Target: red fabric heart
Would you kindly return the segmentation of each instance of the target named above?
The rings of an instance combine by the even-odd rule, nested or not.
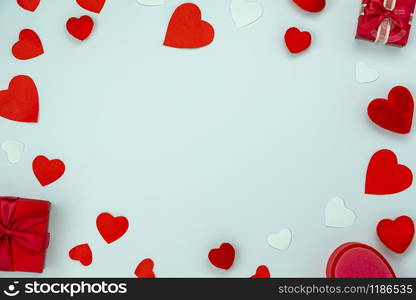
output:
[[[328,278],[396,278],[396,276],[388,261],[376,250],[368,245],[354,242],[350,242],[341,245],[330,256],[327,263],[326,274]]]
[[[201,11],[197,5],[190,3],[186,3],[177,7],[170,20],[165,37],[164,45],[176,48],[196,48],[203,47],[211,43],[214,38],[214,28],[207,22],[201,20]]]
[[[380,195],[397,193],[402,191],[411,186],[413,177],[411,170],[406,166],[398,164],[397,157],[391,150],[384,149],[375,153],[370,160],[367,170],[365,188],[365,194],[373,194]]]
[[[412,241],[414,236],[414,224],[411,218],[406,216],[402,216],[392,220],[388,219],[384,219],[379,222],[377,226],[377,233],[380,239],[388,248],[397,253],[402,253],[408,248]]]
[[[235,251],[232,245],[228,243],[222,243],[220,247],[219,248],[211,249],[209,252],[208,257],[211,263],[218,268],[224,269],[225,270],[229,269],[232,265],[234,261],[235,255]]]
[[[407,88],[401,86],[397,86],[390,90],[387,100],[383,99],[376,99],[371,102],[368,107],[368,114],[371,120],[382,128],[401,134],[407,134],[411,131],[414,108],[414,103],[412,95]]]
[[[76,0],[77,3],[83,8],[90,11],[99,14],[102,9],[105,3],[105,0]]]
[[[105,241],[109,244],[117,240],[124,235],[127,230],[129,226],[128,219],[122,216],[117,217],[113,217],[110,213],[101,213],[96,220],[96,225],[99,232]]]
[[[81,264],[85,266],[89,266],[92,262],[93,259],[92,252],[89,245],[87,244],[81,244],[72,248],[69,252],[69,257],[73,260],[81,261],[80,262]]]
[[[21,60],[25,60],[33,58],[43,54],[44,52],[41,40],[35,31],[29,29],[25,29],[20,32],[19,36],[19,40],[13,45],[12,49],[12,53],[14,57]]]
[[[250,277],[252,278],[271,278],[270,273],[267,267],[268,266],[262,265],[258,267],[255,274]]]
[[[139,263],[135,270],[135,275],[139,278],[155,278],[155,275],[153,271],[154,265],[154,263],[152,259],[148,258],[146,258]]]
[[[40,0],[17,0],[18,5],[20,6],[24,9],[32,12],[36,10],[40,2]]]
[[[287,47],[290,52],[294,54],[299,53],[309,48],[311,44],[312,40],[312,37],[310,33],[306,31],[303,32],[296,28],[297,27],[292,27],[287,30],[285,34],[285,42]]]
[[[292,1],[302,9],[309,12],[316,13],[321,11],[325,8],[326,2],[326,0],[294,0]]]
[[[39,106],[39,98],[37,89],[35,84],[29,76],[24,75],[20,75],[13,78],[10,82],[7,90],[0,91],[0,116],[10,120],[21,122],[38,122]]]
[[[32,165],[33,172],[40,183],[43,186],[49,185],[57,180],[64,174],[65,170],[65,164],[61,160],[57,159],[49,160],[46,156],[39,155],[33,160]]]
[[[86,39],[90,34],[93,28],[94,24],[94,22],[91,17],[85,15],[79,18],[73,17],[68,20],[66,24],[67,29],[70,34],[76,38],[82,41]]]

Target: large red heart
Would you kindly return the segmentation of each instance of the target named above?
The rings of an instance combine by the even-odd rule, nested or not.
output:
[[[33,172],[40,183],[43,186],[49,185],[57,180],[64,174],[65,170],[65,164],[61,160],[57,159],[49,160],[46,156],[39,155],[33,160],[32,165]]]
[[[303,32],[298,29],[294,27],[292,27],[287,30],[285,34],[285,42],[288,49],[293,54],[302,52],[310,47],[312,41],[312,37],[310,33],[306,31]]]
[[[148,258],[146,258],[139,263],[135,270],[135,275],[139,278],[155,278],[155,275],[153,271],[154,265],[154,263],[152,259]]]
[[[293,0],[293,2],[299,6],[301,8],[309,12],[316,13],[321,11],[325,8],[326,2],[326,0]]]
[[[18,59],[25,60],[33,58],[43,54],[44,50],[40,39],[36,32],[30,29],[23,29],[19,34],[19,40],[13,45],[12,50],[13,55]]]
[[[79,18],[73,17],[68,20],[66,24],[67,29],[70,34],[76,38],[82,41],[86,39],[90,34],[93,28],[94,24],[94,22],[91,17],[85,15]]]
[[[72,248],[69,252],[69,256],[72,260],[76,260],[80,262],[82,265],[87,266],[91,264],[93,259],[92,252],[89,245],[87,244],[81,244]]]
[[[388,261],[375,249],[365,244],[350,242],[351,243],[346,243],[340,246],[333,252],[328,260],[326,271],[327,278],[394,278],[396,277],[394,272]]]
[[[268,266],[262,265],[258,267],[255,274],[250,277],[252,278],[270,278],[270,273],[267,267]]]
[[[412,241],[414,236],[414,224],[412,219],[406,216],[402,216],[392,220],[388,219],[384,219],[379,222],[377,226],[377,233],[381,241],[390,249],[397,253],[402,253],[408,248]]]
[[[370,160],[367,170],[365,188],[365,194],[372,194],[381,195],[388,194],[392,194],[400,192],[411,186],[413,177],[411,170],[406,166],[398,164],[397,157],[391,150],[384,149],[375,153]]]
[[[18,5],[22,7],[23,9],[31,11],[35,11],[38,6],[40,2],[40,0],[17,0]]]
[[[92,12],[96,13],[100,13],[104,5],[106,0],[76,0],[77,3],[83,8]]]
[[[21,122],[38,122],[39,106],[39,98],[37,89],[35,84],[29,76],[24,75],[20,75],[13,78],[10,82],[7,90],[0,91],[0,116],[10,120]]]
[[[201,20],[201,11],[197,5],[190,3],[186,3],[177,7],[170,20],[165,37],[164,45],[176,48],[197,48],[205,46],[211,43],[214,38],[214,29],[208,22]]]
[[[225,270],[229,269],[232,265],[234,261],[235,255],[235,251],[232,245],[228,243],[222,243],[219,248],[211,249],[209,252],[208,257],[211,263],[218,268],[224,269]]]
[[[390,90],[387,100],[383,99],[376,99],[371,102],[368,107],[368,114],[371,120],[382,128],[401,134],[409,133],[411,129],[414,109],[414,103],[412,95],[407,88],[401,86],[397,86]]]
[[[117,217],[113,217],[110,213],[101,213],[96,220],[96,225],[99,232],[105,241],[109,244],[117,240],[124,235],[127,230],[129,226],[128,219],[122,216]]]

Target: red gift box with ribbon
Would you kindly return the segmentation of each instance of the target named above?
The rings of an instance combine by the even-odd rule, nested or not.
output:
[[[46,201],[11,197],[0,197],[0,271],[19,271],[40,273],[43,271],[46,252],[49,242],[48,224],[49,222],[50,202]]]
[[[416,4],[416,0],[363,0],[361,11],[359,18],[356,36],[358,38],[369,40],[381,44],[388,44],[402,47],[406,45],[408,41],[410,32],[414,9]]]

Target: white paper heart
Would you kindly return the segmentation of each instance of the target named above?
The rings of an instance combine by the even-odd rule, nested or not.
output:
[[[157,6],[162,5],[164,4],[164,0],[137,0],[138,3],[142,5],[149,6]]]
[[[355,215],[353,211],[345,207],[345,203],[344,203],[343,199],[339,198],[340,197],[336,197],[329,200],[326,207],[325,212],[325,225],[331,227],[337,227],[339,228],[348,227],[354,224],[355,220]]]
[[[20,161],[23,153],[24,151],[25,145],[21,142],[14,140],[7,140],[3,142],[1,146],[4,151],[6,152],[9,162],[14,163],[16,163]]]
[[[278,233],[274,233],[269,235],[267,239],[268,242],[270,246],[276,249],[281,250],[286,250],[289,246],[291,242],[292,236],[292,234],[290,230],[286,228],[284,228]]]
[[[242,27],[250,24],[256,21],[262,16],[263,12],[263,8],[259,3],[255,2],[248,2],[245,0],[232,0],[231,5],[231,11],[232,17],[237,27]]]
[[[367,65],[361,62],[358,62],[356,65],[356,78],[357,82],[362,83],[369,83],[375,81],[379,78],[379,75],[377,71],[368,67]]]

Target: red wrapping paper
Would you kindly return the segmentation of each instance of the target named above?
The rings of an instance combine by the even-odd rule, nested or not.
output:
[[[416,2],[416,0],[362,0],[362,7],[358,22],[356,37],[382,44],[388,44],[402,47],[406,45],[408,41]]]
[[[12,197],[0,197],[0,271],[17,271],[41,273],[43,271],[46,252],[49,242],[48,224],[49,222],[50,202],[46,201],[27,199]]]

